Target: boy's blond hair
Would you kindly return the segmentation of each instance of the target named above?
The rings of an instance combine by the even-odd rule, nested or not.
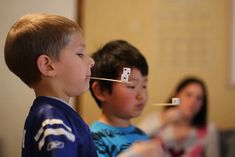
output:
[[[41,75],[37,67],[36,63],[37,59],[40,55],[45,54],[54,59],[58,59],[60,54],[61,49],[68,43],[70,39],[70,35],[75,32],[80,30],[79,26],[76,23],[69,19],[61,16],[42,13],[37,14],[29,14],[24,16],[17,21],[11,28],[7,36],[4,50],[6,63],[9,69],[21,79],[25,83],[30,87],[41,79]]]

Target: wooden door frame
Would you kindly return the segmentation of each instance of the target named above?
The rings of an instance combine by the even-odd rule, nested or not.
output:
[[[76,3],[76,7],[77,5],[76,10],[76,21],[79,25],[81,28],[81,29],[85,28],[83,26],[83,11],[84,7],[83,4],[84,6],[84,1],[82,0],[77,0]],[[76,96],[78,97],[75,97],[75,103],[74,107],[75,105],[75,110],[79,113],[81,113],[81,103],[80,105],[81,100],[80,96]]]

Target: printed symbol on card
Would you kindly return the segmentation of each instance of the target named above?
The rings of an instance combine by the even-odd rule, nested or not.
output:
[[[124,67],[123,70],[123,72],[121,76],[121,81],[126,82],[128,82],[131,71],[131,68],[128,68]]]
[[[48,151],[50,151],[54,149],[60,149],[64,148],[64,142],[58,141],[50,141],[52,142],[48,143],[47,148]]]
[[[179,105],[180,103],[180,99],[178,98],[172,98],[172,104],[175,105]]]
[[[129,68],[123,68],[123,74],[130,75],[131,69]]]
[[[125,82],[128,82],[129,78],[129,76],[127,75],[122,74],[121,76],[121,80]]]

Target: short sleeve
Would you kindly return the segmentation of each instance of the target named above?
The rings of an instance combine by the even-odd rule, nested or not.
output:
[[[33,137],[32,142],[35,146],[35,150],[37,154],[41,157],[61,157],[68,156],[72,157],[73,156],[77,156],[76,138],[71,126],[68,119],[61,113],[55,109],[53,109],[53,108],[43,112],[39,112],[33,122],[33,126],[32,133]],[[27,135],[27,131],[26,129],[26,133]]]

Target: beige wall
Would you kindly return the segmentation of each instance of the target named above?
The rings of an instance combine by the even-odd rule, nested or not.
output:
[[[70,18],[75,19],[75,14],[76,0],[64,0],[60,1],[56,0],[42,0],[38,1],[32,0],[1,0],[0,5],[1,14],[0,15],[0,46],[1,50],[0,57],[0,70],[1,74],[0,79],[0,87],[1,91],[0,98],[0,154],[1,157],[16,157],[20,156],[21,148],[21,143],[24,121],[26,117],[32,102],[34,98],[34,92],[25,85],[8,70],[5,64],[3,52],[6,35],[11,25],[21,16],[27,13],[34,12],[43,12],[54,13],[62,15]]]
[[[215,123],[220,128],[235,128],[235,88],[229,87],[229,56],[230,51],[229,44],[230,32],[229,30],[231,22],[229,18],[231,10],[230,0],[157,0],[150,0],[146,1],[140,0],[96,0],[86,0],[84,11],[84,30],[87,43],[88,51],[92,52],[108,41],[114,39],[126,39],[142,51],[148,60],[150,67],[150,71],[148,88],[150,97],[144,115],[153,110],[159,110],[162,108],[155,108],[150,105],[154,103],[164,102],[178,81],[185,76],[190,75],[195,75],[204,79],[207,83],[209,91],[209,119]],[[90,124],[100,115],[100,111],[96,106],[89,93],[85,93],[81,99],[81,106],[82,114],[86,121]]]

